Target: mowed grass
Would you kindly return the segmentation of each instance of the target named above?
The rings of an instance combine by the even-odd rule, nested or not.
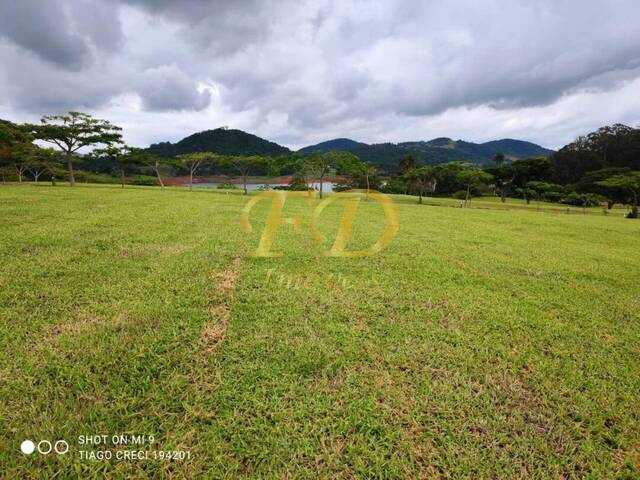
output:
[[[317,254],[331,243],[343,212],[339,203],[327,208],[319,221],[328,243],[319,247],[307,228],[316,201],[290,197],[284,207],[285,216],[302,215],[302,229],[280,225],[273,248],[284,253],[278,258],[253,258],[269,206],[265,201],[251,211],[252,233],[241,231],[239,217],[247,196],[217,192],[105,187],[0,186],[0,475],[9,478],[479,478],[636,478],[640,477],[640,376],[639,223],[616,216],[568,215],[534,210],[461,209],[414,204],[415,198],[396,198],[400,222],[397,238],[378,255],[358,258],[332,258]],[[78,435],[147,434],[157,439],[147,450],[191,450],[190,461],[100,461],[79,459]],[[350,248],[363,248],[376,241],[385,219],[374,200],[359,205]],[[19,445],[25,439],[66,439],[72,448],[66,456],[21,455]]]

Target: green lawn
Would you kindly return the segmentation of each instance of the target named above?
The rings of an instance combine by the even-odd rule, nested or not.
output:
[[[236,193],[153,188],[16,186],[0,185],[0,477],[13,478],[366,478],[640,478],[640,260],[638,246],[640,223],[617,215],[568,215],[529,208],[502,210],[498,202],[479,199],[469,209],[417,205],[414,197],[395,197],[401,225],[396,239],[378,255],[356,258],[322,257],[308,230],[311,209],[306,200],[290,198],[285,205],[285,216],[304,215],[300,232],[282,224],[273,249],[285,252],[281,258],[253,258],[268,206],[261,202],[252,212],[253,233],[243,233],[238,217],[247,198]],[[77,437],[94,434],[153,434],[156,443],[140,447],[149,451],[190,450],[191,460],[98,461],[80,459],[80,449],[118,451],[118,446],[81,447]],[[377,239],[383,223],[378,205],[371,200],[360,204],[351,245],[365,247]],[[65,439],[71,446],[67,455],[22,455],[19,444],[26,439]],[[320,227],[331,240],[342,210],[336,203],[321,216]]]

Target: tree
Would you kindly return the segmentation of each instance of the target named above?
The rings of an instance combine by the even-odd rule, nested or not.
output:
[[[476,188],[482,184],[490,182],[493,178],[492,175],[476,167],[468,167],[457,174],[457,180],[461,183],[466,186],[466,193],[464,206],[467,207],[470,199],[470,195],[472,188]]]
[[[138,148],[133,147],[129,149],[131,154],[135,159],[135,163],[149,167],[151,167],[156,175],[159,184],[162,190],[164,190],[164,183],[161,172],[162,166],[167,166],[171,163],[168,159],[161,157]]]
[[[218,158],[217,154],[210,152],[201,152],[199,153],[184,154],[177,157],[179,164],[187,168],[189,172],[189,190],[193,191],[193,177],[199,168],[205,164],[213,161]]]
[[[50,173],[62,162],[61,153],[53,148],[43,148],[37,147],[28,163],[28,170],[33,177],[35,182],[38,183],[39,179],[43,174]]]
[[[593,171],[617,167],[625,167],[635,170],[640,170],[640,129],[620,124],[605,126],[585,136],[579,137],[573,142],[567,145],[552,155],[551,160],[553,171],[553,181],[563,184],[579,182],[584,175]]]
[[[246,196],[248,193],[247,185],[248,181],[248,177],[252,170],[260,166],[264,166],[267,162],[264,157],[256,156],[230,156],[221,158],[221,163],[232,167],[240,174],[243,180],[243,191]]]
[[[547,182],[551,180],[552,174],[552,170],[550,160],[545,157],[540,157],[538,158],[527,158],[514,160],[511,165],[513,167],[514,175],[514,179],[513,184],[515,187],[526,188],[526,182],[535,181]]]
[[[558,185],[546,182],[538,181],[531,181],[526,183],[526,189],[531,192],[535,195],[538,202],[540,202],[542,196],[549,192],[561,190],[563,188]],[[526,202],[529,203],[529,201]]]
[[[341,154],[349,152],[341,152],[331,151],[326,153],[307,156],[304,160],[304,168],[312,179],[312,181],[318,181],[319,185],[319,196],[321,200],[323,197],[323,187],[324,177],[329,173],[331,169],[339,159],[345,157]]]
[[[407,173],[418,166],[415,159],[412,155],[408,154],[403,157],[400,161],[398,167],[400,174],[403,175]]]
[[[604,187],[610,187],[619,188],[627,192],[629,196],[627,202],[631,205],[632,209],[626,218],[638,218],[638,198],[640,195],[640,172],[634,171],[626,174],[612,177],[598,183]]]
[[[515,178],[515,172],[513,166],[507,163],[505,156],[501,153],[498,153],[494,158],[495,167],[486,170],[494,177],[496,189],[500,196],[502,203],[505,203],[512,184]]]
[[[29,159],[32,151],[37,148],[32,142],[32,137],[25,128],[7,121],[0,120],[0,166],[4,166],[3,173],[13,168],[16,172],[19,182],[22,182],[23,176],[27,172]]]
[[[22,183],[23,177],[28,170],[33,152],[37,147],[30,143],[22,143],[15,146],[11,149],[10,160],[16,171],[19,183]]]
[[[340,156],[336,158],[335,164],[336,170],[339,175],[345,175],[351,177],[351,181],[344,186],[344,189],[355,188],[362,188],[361,183],[365,187],[367,198],[371,188],[371,179],[376,176],[378,172],[375,166],[367,162],[361,160],[355,155],[349,152],[341,152]],[[379,182],[375,182],[378,188]]]
[[[433,193],[435,190],[435,186],[437,181],[436,174],[436,169],[432,166],[422,166],[424,167],[415,168],[409,171],[403,176],[405,180],[416,186],[419,198],[418,203],[422,204],[425,191],[429,191]]]
[[[601,185],[600,182],[615,176],[625,175],[632,170],[626,167],[611,167],[586,173],[576,184],[571,186],[577,192],[584,193],[593,192],[597,193],[605,197],[607,201],[607,208],[611,209],[615,203],[625,203],[628,194],[625,190],[618,187],[606,187]]]
[[[271,157],[262,157],[262,167],[264,168],[266,175],[269,179],[279,176],[282,170],[282,168],[286,165],[287,161],[285,156],[280,156],[275,158]],[[270,180],[268,180],[266,184],[266,188],[269,189],[270,187]]]
[[[69,112],[69,114],[45,116],[41,118],[41,125],[30,125],[35,138],[55,145],[65,154],[69,177],[69,184],[73,187],[76,183],[73,169],[74,155],[79,149],[96,145],[103,145],[110,146],[121,143],[121,128],[116,126],[105,120],[96,119],[89,115],[79,112]]]
[[[125,145],[111,145],[105,148],[96,150],[92,153],[97,157],[106,157],[115,163],[121,180],[121,187],[124,188],[125,184],[126,171],[128,167],[137,163],[137,159],[132,153],[132,149]]]

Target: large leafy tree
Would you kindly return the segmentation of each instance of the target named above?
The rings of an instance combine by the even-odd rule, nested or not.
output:
[[[609,188],[618,188],[628,193],[628,198],[627,203],[631,205],[632,209],[630,213],[626,216],[629,218],[638,218],[638,200],[640,196],[640,171],[634,171],[623,175],[614,176],[600,182],[598,182],[601,186]]]
[[[350,188],[362,188],[363,183],[368,197],[371,187],[371,180],[375,178],[378,172],[375,166],[367,162],[361,160],[354,154],[344,151],[342,156],[336,163],[337,174],[351,176]],[[377,187],[379,182],[375,182]]]
[[[535,181],[547,182],[551,180],[552,176],[552,170],[550,160],[545,157],[534,157],[514,160],[511,165],[513,169],[515,177],[513,183],[514,187],[526,187],[526,182]]]
[[[127,170],[136,165],[139,165],[139,158],[135,156],[132,148],[123,144],[121,145],[110,145],[101,149],[97,149],[92,153],[98,158],[106,158],[115,163],[117,169],[121,180],[121,187],[124,189]]]
[[[37,183],[42,175],[47,174],[53,175],[54,171],[59,168],[63,160],[61,152],[52,148],[38,148],[34,152],[28,163],[28,171],[33,177],[35,182]]]
[[[424,166],[416,168],[410,170],[403,175],[404,180],[413,185],[419,196],[418,203],[422,205],[424,193],[428,191],[432,193],[435,191],[437,180],[437,169],[433,166]]]
[[[400,174],[403,175],[418,166],[415,157],[409,154],[403,157],[400,161],[398,167]]]
[[[516,173],[512,164],[508,163],[506,158],[502,153],[498,153],[494,158],[495,167],[487,169],[487,172],[491,174],[494,178],[496,190],[500,196],[502,203],[506,202],[506,199],[510,191],[512,183],[515,179]]]
[[[598,170],[617,167],[626,167],[636,170],[640,170],[640,129],[620,124],[603,127],[585,136],[579,137],[573,142],[567,145],[552,155],[551,160],[553,171],[553,180],[558,183],[565,184],[578,182],[586,173]]]
[[[89,147],[97,145],[113,146],[122,142],[121,128],[116,126],[105,120],[97,119],[87,114],[79,112],[70,112],[66,114],[46,116],[42,117],[40,125],[30,125],[35,138],[57,146],[65,156],[69,175],[69,186],[75,186],[75,178],[73,169],[74,157],[78,150],[84,147]]]
[[[589,172],[582,177],[576,184],[572,185],[576,192],[581,193],[596,193],[605,197],[607,201],[608,210],[612,208],[615,203],[626,203],[628,196],[628,192],[619,187],[613,186],[604,186],[600,183],[614,176],[626,175],[632,170],[626,167],[611,167],[603,169]]]
[[[20,182],[22,182],[23,177],[28,170],[32,153],[37,147],[32,142],[33,138],[24,126],[17,125],[7,121],[0,120],[0,166],[7,170],[14,169]]]
[[[470,200],[471,191],[483,184],[489,183],[493,179],[492,175],[476,167],[468,167],[457,174],[457,179],[461,184],[465,186],[466,192],[464,206],[467,207]]]

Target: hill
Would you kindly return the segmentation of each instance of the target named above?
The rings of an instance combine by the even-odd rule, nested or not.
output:
[[[349,151],[357,155],[362,159],[385,169],[393,169],[401,158],[409,154],[413,155],[420,163],[429,164],[441,163],[453,161],[467,161],[483,165],[489,164],[497,153],[502,153],[511,158],[548,156],[554,152],[531,142],[511,139],[505,139],[481,143],[468,142],[461,140],[455,141],[446,137],[441,137],[428,141],[419,141],[396,143],[367,144],[343,138],[328,141],[300,149],[299,153],[310,153],[316,151],[326,151],[330,150]]]
[[[324,153],[332,150],[343,151],[351,151],[368,146],[367,144],[346,138],[338,138],[302,148],[298,151],[303,154]]]
[[[249,133],[235,129],[218,128],[214,130],[207,130],[193,134],[174,144],[170,142],[164,142],[153,144],[146,151],[164,157],[172,157],[177,155],[198,152],[213,152],[225,155],[255,155],[274,156],[292,153],[289,149]]]

